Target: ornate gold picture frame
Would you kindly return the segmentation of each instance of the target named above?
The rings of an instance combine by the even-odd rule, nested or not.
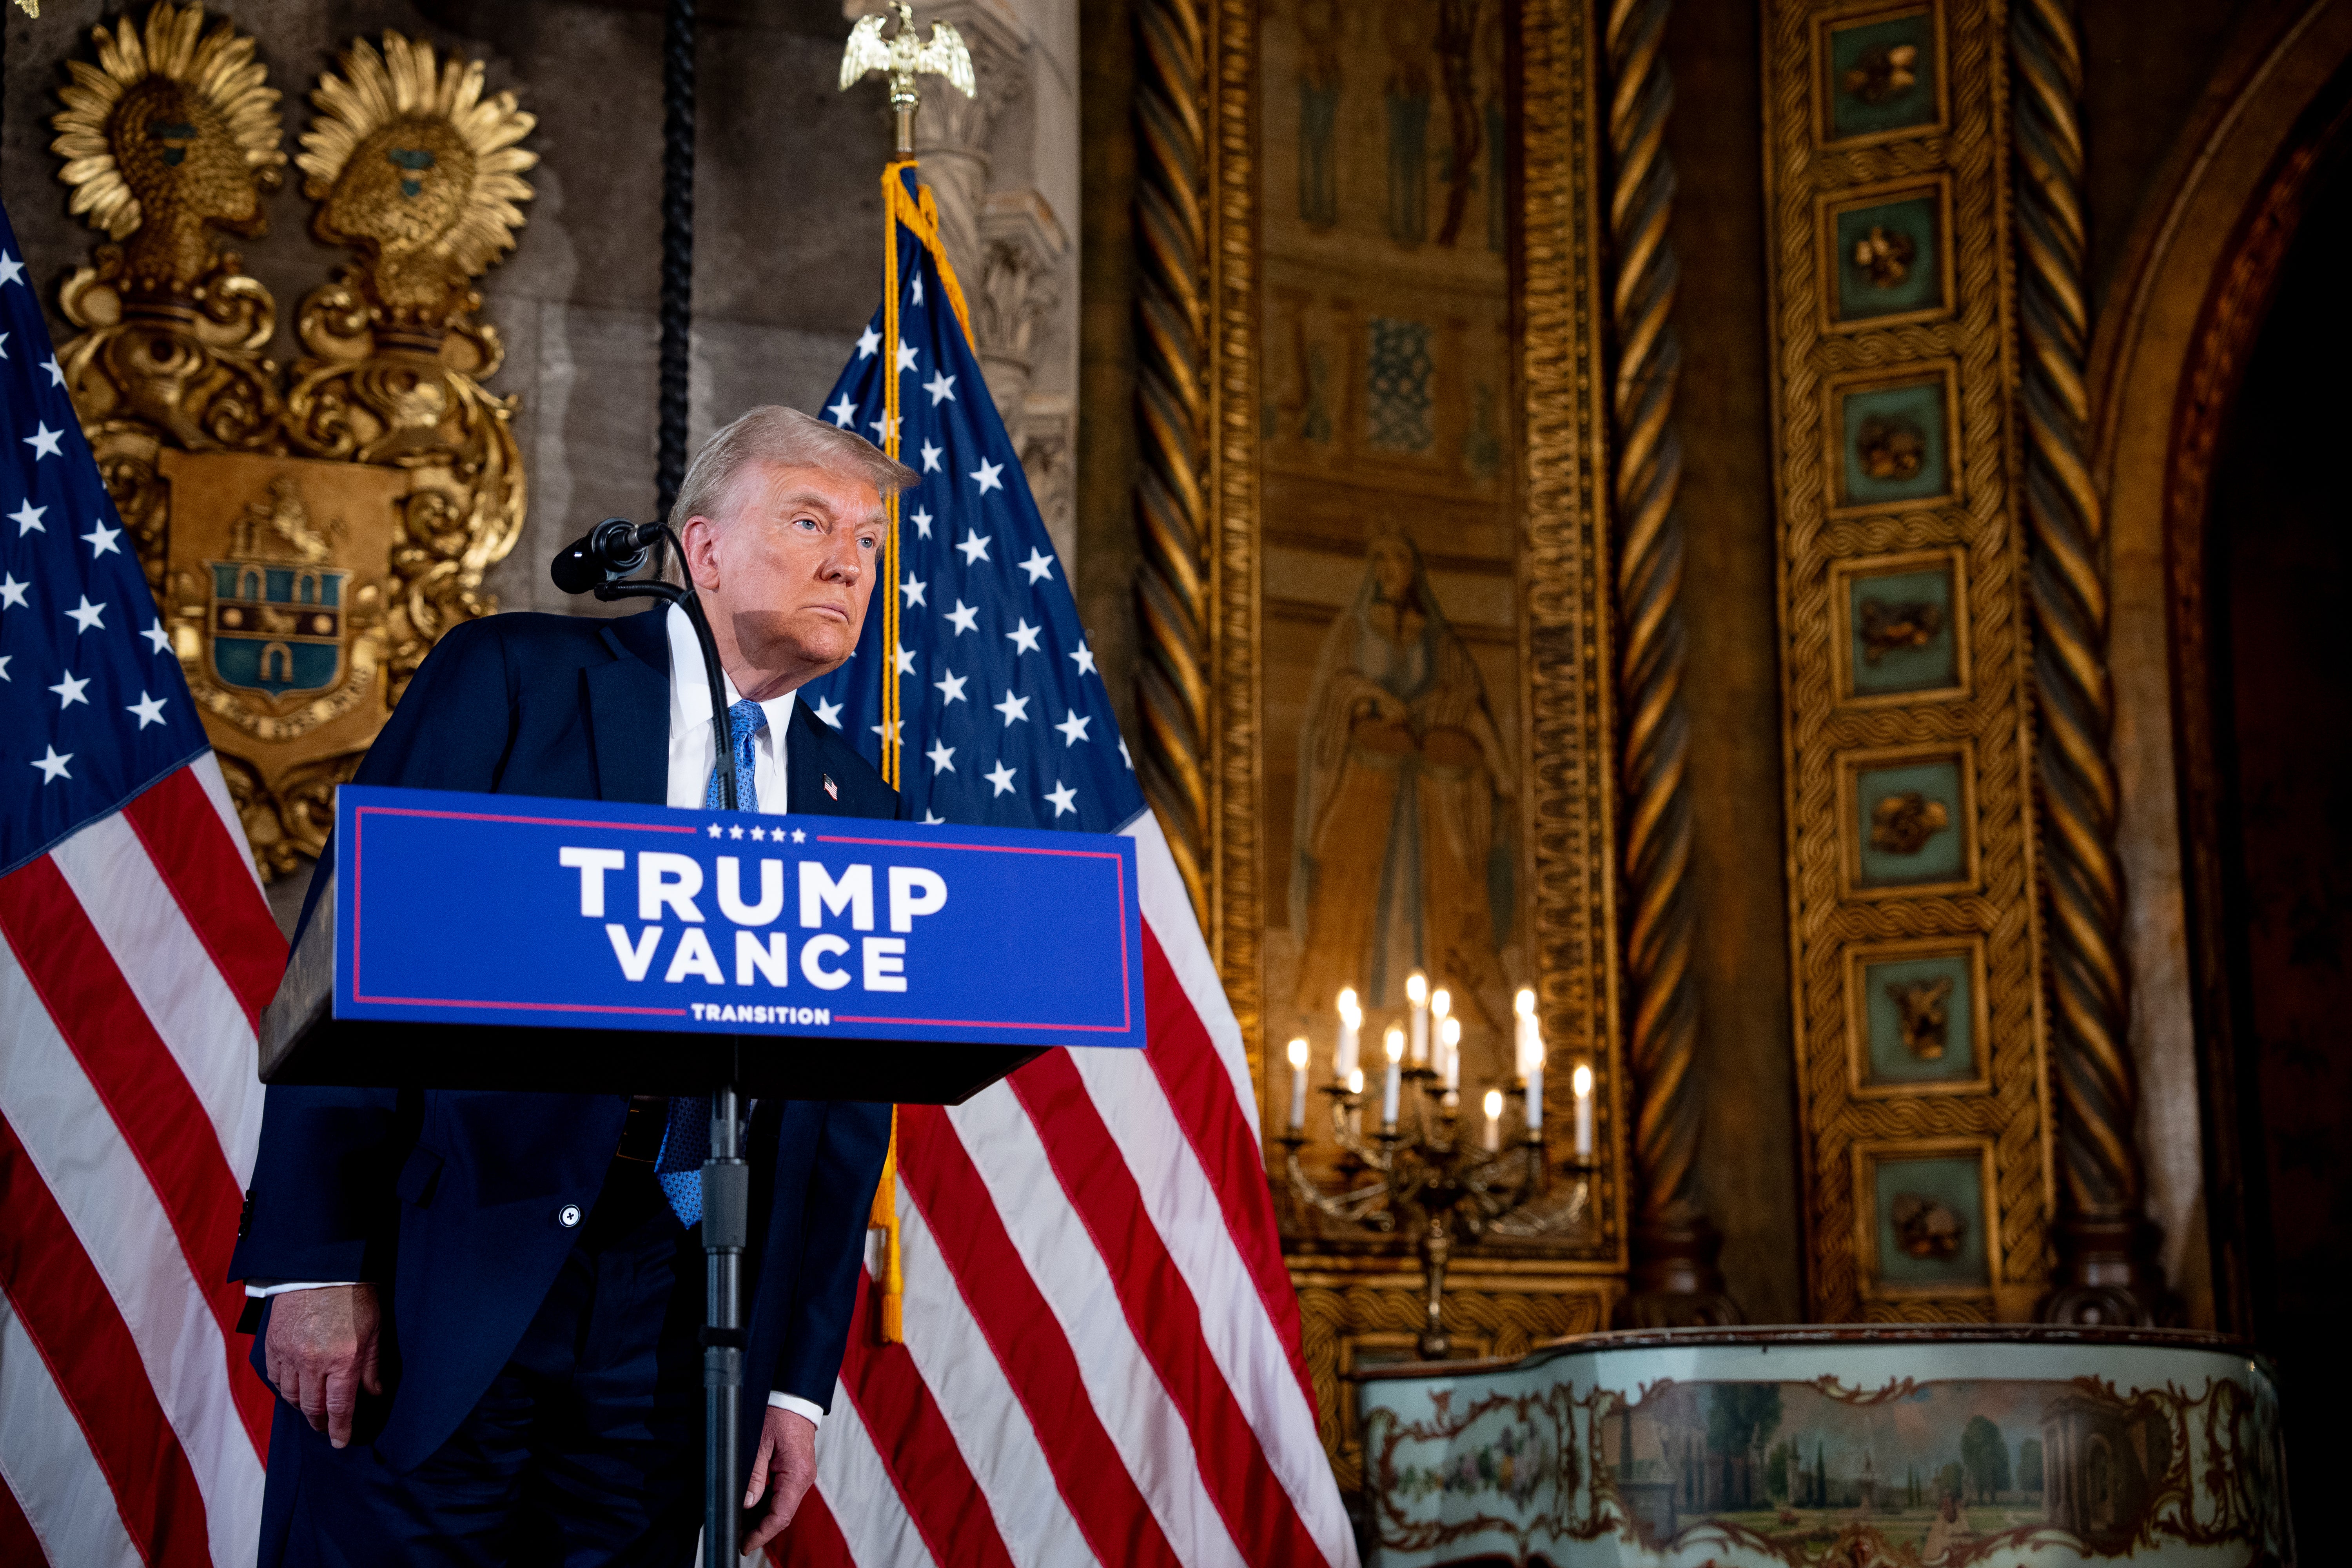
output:
[[[1287,1117],[1286,1039],[1305,1034],[1318,1082],[1329,1073],[1336,1020],[1322,993],[1344,979],[1365,997],[1367,1050],[1395,1007],[1406,958],[1465,995],[1463,1104],[1510,1071],[1509,994],[1534,988],[1548,1053],[1546,1157],[1560,1169],[1572,1134],[1571,1068],[1592,1068],[1596,1148],[1580,1218],[1559,1235],[1475,1242],[1454,1255],[1444,1303],[1450,1331],[1498,1355],[1606,1324],[1626,1268],[1623,1069],[1618,1047],[1604,392],[1595,23],[1576,0],[1378,8],[1319,0],[1157,0],[1141,10],[1142,395],[1146,779],[1180,858],[1195,866],[1202,918],[1248,1045],[1270,1135]],[[1328,1441],[1345,1480],[1359,1461],[1340,1427],[1339,1369],[1423,1326],[1420,1268],[1410,1237],[1311,1224],[1286,1236]],[[1164,357],[1158,326],[1192,309],[1160,237],[1181,233],[1187,189],[1201,191],[1197,350]],[[1388,901],[1370,923],[1423,945],[1315,927],[1335,880]],[[1408,698],[1383,703],[1360,660],[1385,658],[1382,645],[1422,648],[1432,668]],[[1451,907],[1399,895],[1400,839],[1420,834],[1412,860]],[[1177,160],[1192,83],[1199,83],[1200,183]],[[1393,763],[1416,774],[1412,805],[1379,768]],[[1308,1142],[1307,1164],[1326,1172],[1336,1149]],[[1161,421],[1194,394],[1197,424]]]

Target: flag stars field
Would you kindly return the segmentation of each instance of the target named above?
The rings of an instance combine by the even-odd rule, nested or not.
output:
[[[251,850],[131,545],[93,461],[37,300],[0,219],[0,1173],[9,1175],[0,1222],[6,1405],[0,1420],[0,1552],[8,1562],[249,1563],[260,1531],[263,1466],[275,1397],[246,1361],[249,1342],[235,1332],[243,1299],[227,1279],[242,1179],[251,1170],[262,1109],[254,1022],[275,989],[287,951],[257,879]]]

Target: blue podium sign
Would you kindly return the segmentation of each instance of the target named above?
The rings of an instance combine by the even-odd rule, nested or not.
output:
[[[1145,1043],[1142,953],[1133,842],[1113,836],[916,825],[827,816],[781,816],[345,785],[339,793],[336,1017],[429,1023],[561,1022],[575,1028],[623,1028],[997,1044],[1139,1047]]]
[[[347,785],[338,792],[334,878],[263,1023],[262,1068],[268,1081],[668,1091],[725,1084],[810,1097],[954,1102],[1052,1046],[1139,1047],[1147,1044],[1142,941],[1133,842],[1122,837],[703,810]]]

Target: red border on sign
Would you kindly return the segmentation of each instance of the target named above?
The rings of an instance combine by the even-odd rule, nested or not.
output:
[[[372,815],[647,832],[700,837],[700,827],[407,807],[359,805],[354,807],[352,837],[352,997],[356,1004],[469,1007],[485,1009],[688,1017],[688,1008],[374,995],[363,993],[359,971],[363,868],[362,837],[364,819]],[[1131,955],[1125,916],[1125,857],[1118,852],[1034,847],[932,843],[928,841],[817,834],[812,836],[816,843],[1112,860],[1120,911],[1121,995],[1123,1021],[1120,1026],[858,1016],[833,1012],[835,1022],[935,1027],[966,1027],[1103,1033],[1132,1033]],[[779,1005],[732,1003],[719,1005]]]

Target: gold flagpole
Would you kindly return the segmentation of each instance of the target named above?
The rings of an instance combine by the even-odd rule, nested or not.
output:
[[[915,166],[913,124],[920,104],[916,78],[925,72],[940,75],[969,98],[977,86],[969,53],[955,28],[944,22],[935,25],[929,41],[919,39],[908,0],[894,0],[896,33],[885,39],[886,16],[871,15],[856,23],[845,52],[839,86],[845,90],[877,69],[888,76],[895,121],[894,154],[883,172],[885,233],[883,340],[879,352],[886,357],[882,448],[894,460],[900,457],[900,403],[897,356],[900,335],[898,229],[903,222],[916,233],[935,258],[945,290],[969,339],[970,324],[962,294],[939,244],[936,214],[927,187],[919,202],[908,199],[903,174]],[[900,650],[899,551],[900,497],[889,496],[881,589],[884,595],[881,750],[882,775],[894,789],[902,786],[903,721],[898,675]],[[869,1217],[869,1228],[884,1232],[878,1329],[881,1343],[903,1343],[903,1277],[896,1203],[897,1122],[894,1110],[891,1135]]]

